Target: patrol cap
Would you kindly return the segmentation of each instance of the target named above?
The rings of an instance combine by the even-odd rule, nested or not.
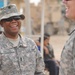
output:
[[[20,16],[22,20],[26,18],[25,17],[23,14],[19,13],[17,8],[15,4],[12,4],[8,5],[4,7],[0,8],[0,22],[2,19],[6,19],[14,16]]]

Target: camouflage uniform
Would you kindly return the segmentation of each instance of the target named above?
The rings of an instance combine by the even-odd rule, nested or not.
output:
[[[36,45],[35,44],[31,39],[27,38],[23,39],[19,34],[20,38],[19,43],[16,47],[14,46],[13,45],[6,37],[5,35],[1,34],[0,37],[0,75],[44,75],[44,63],[42,58],[38,50],[37,49]]]
[[[60,68],[59,75],[75,75],[75,47],[74,49],[75,43],[75,28],[71,33],[69,40],[67,41],[62,51],[60,63]]]

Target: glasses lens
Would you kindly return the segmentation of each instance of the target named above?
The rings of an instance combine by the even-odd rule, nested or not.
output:
[[[12,18],[15,20],[20,20],[22,18],[18,16],[16,16]]]
[[[22,18],[18,16],[13,16],[15,17],[6,18],[8,19],[3,19],[3,21],[8,22],[12,21],[13,20],[20,20]]]

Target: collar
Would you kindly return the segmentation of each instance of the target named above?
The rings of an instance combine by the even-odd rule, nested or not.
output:
[[[27,47],[27,44],[25,38],[21,35],[19,34],[20,39],[19,44],[19,46]]]
[[[3,32],[1,35],[0,35],[3,41],[2,45],[3,44],[6,46],[3,46],[7,49],[11,49],[10,48],[14,47],[13,45],[7,38],[4,34]],[[28,47],[27,46],[27,44],[25,39],[22,35],[18,34],[20,38],[18,46],[15,47]],[[5,40],[5,41],[4,42],[4,40]],[[5,45],[5,43],[6,43],[6,44]]]

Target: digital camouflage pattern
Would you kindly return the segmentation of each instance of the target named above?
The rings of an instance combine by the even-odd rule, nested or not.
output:
[[[20,16],[22,20],[23,19],[26,17],[21,13],[19,13],[17,8],[15,4],[13,4],[0,8],[0,22],[3,18],[4,19],[14,16]]]
[[[27,38],[23,39],[20,35],[20,38],[18,46],[14,47],[12,43],[7,39],[5,35],[1,34],[0,37],[0,75],[44,75],[44,63],[39,51],[38,52],[37,48],[35,44],[31,39]]]
[[[66,42],[66,43],[62,51],[60,63],[60,66],[59,75],[75,75],[75,47],[74,49],[75,43],[75,28],[71,33],[70,37]]]

